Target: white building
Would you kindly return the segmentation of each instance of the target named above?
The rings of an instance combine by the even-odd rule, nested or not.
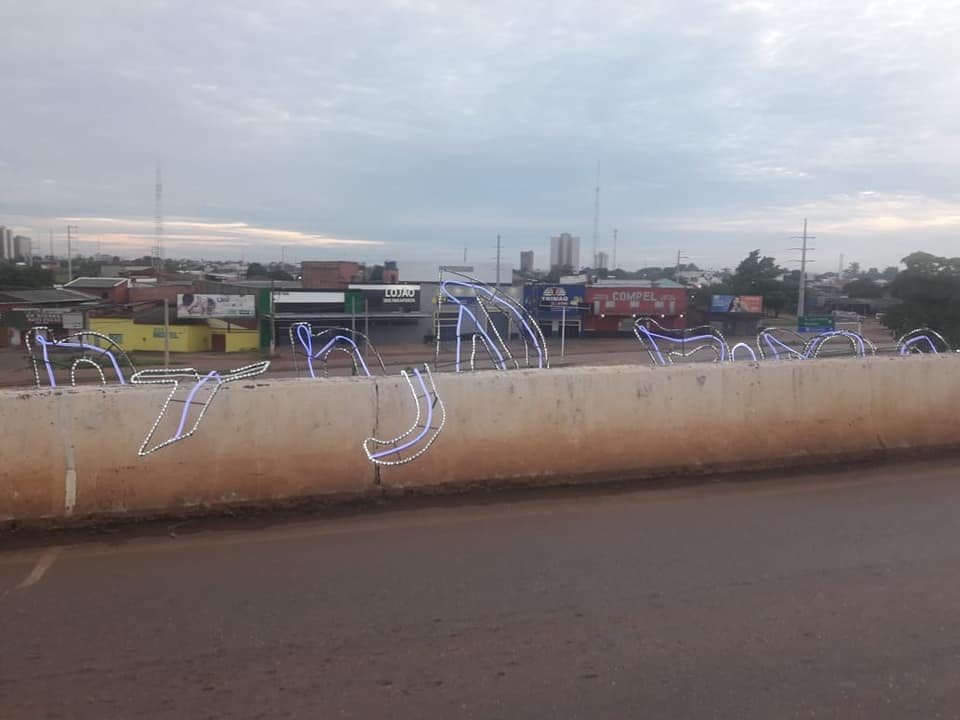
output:
[[[5,260],[14,260],[16,256],[13,238],[12,230],[4,226],[0,226],[0,259]]]
[[[32,260],[32,242],[30,238],[22,235],[18,235],[13,237],[13,243],[14,257],[27,261]]]
[[[609,270],[609,256],[607,252],[598,251],[596,259],[596,265],[595,269]]]
[[[551,238],[551,268],[569,266],[576,270],[580,269],[580,238],[563,232],[562,234]]]

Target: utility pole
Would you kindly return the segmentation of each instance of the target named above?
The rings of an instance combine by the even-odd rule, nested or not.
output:
[[[169,303],[168,299],[163,299],[163,305],[164,311],[163,315],[164,323],[164,367],[165,369],[169,368],[170,352],[170,326]]]
[[[842,253],[840,254],[837,277],[840,278],[842,275],[844,264],[844,254]]]
[[[465,246],[463,249],[463,263],[465,264],[467,261],[467,249]]]
[[[49,254],[52,261],[54,258],[54,244],[53,229],[49,227]]]
[[[594,270],[597,270],[598,252],[599,216],[600,190],[600,162],[598,159],[597,164],[595,194],[595,201],[593,225],[593,260],[591,264]]]
[[[500,274],[501,252],[501,236],[499,233],[497,236],[497,244],[496,267],[496,286],[499,291],[500,284]]]
[[[74,225],[67,225],[67,248],[68,270],[68,282],[72,282],[73,278],[72,261],[72,245],[73,233],[78,231],[78,226]]]
[[[614,270],[618,268],[617,261],[617,246],[618,230],[614,227],[613,234],[612,268],[610,269]]]
[[[804,316],[805,312],[805,296],[807,277],[806,273],[807,253],[814,249],[808,247],[808,241],[814,239],[816,236],[809,236],[807,230],[807,219],[804,219],[802,236],[795,236],[790,239],[798,239],[802,240],[802,244],[801,248],[792,248],[792,250],[801,250],[801,256],[800,264],[801,268],[801,274],[799,287],[798,308],[797,314],[798,320]]]

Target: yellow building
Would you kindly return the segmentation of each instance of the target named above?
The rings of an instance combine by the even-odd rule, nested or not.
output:
[[[174,352],[235,352],[254,351],[258,349],[259,331],[246,329],[218,320],[212,320],[207,324],[174,324],[170,326],[169,351]],[[134,323],[131,318],[89,318],[89,329],[107,336],[127,351],[164,352],[164,325]]]

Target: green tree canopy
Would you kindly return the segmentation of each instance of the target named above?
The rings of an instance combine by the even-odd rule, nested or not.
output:
[[[248,265],[246,273],[246,279],[258,279],[267,278],[268,273],[266,268],[261,263],[253,262]]]
[[[937,256],[924,252],[915,252],[901,260],[907,269],[897,274],[889,286],[890,294],[902,302],[885,313],[883,323],[897,336],[919,327],[929,327],[941,333],[955,346],[960,345],[960,258],[949,258]]]

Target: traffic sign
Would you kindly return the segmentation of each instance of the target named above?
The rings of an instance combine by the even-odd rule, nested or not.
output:
[[[804,316],[798,318],[798,332],[813,332],[820,333],[835,330],[835,323],[834,316]]]

